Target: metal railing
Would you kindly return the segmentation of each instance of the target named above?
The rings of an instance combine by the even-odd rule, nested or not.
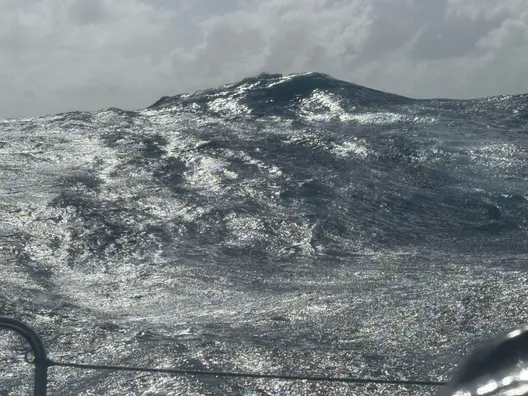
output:
[[[34,396],[46,396],[47,390],[47,370],[49,366],[45,348],[40,338],[31,328],[21,321],[5,317],[0,317],[0,328],[5,328],[16,332],[19,334],[28,342],[32,349],[34,354],[35,373],[34,386]]]
[[[30,345],[35,357],[32,362],[26,361],[35,365],[34,396],[46,396],[47,392],[48,374],[48,368],[54,366],[82,369],[100,370],[133,371],[157,373],[167,373],[185,375],[199,375],[233,377],[258,378],[262,378],[284,380],[298,380],[336,382],[362,384],[418,385],[419,386],[444,386],[446,382],[434,381],[375,379],[343,377],[301,376],[270,374],[244,373],[228,372],[206,371],[180,369],[166,368],[168,369],[137,367],[83,364],[58,362],[48,359],[42,340],[29,326],[22,322],[11,318],[0,316],[0,329],[3,328],[14,331],[21,335]]]

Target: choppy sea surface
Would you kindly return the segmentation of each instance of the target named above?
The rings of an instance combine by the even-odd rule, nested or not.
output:
[[[528,95],[502,96],[471,100],[416,100],[366,88],[317,73],[291,74],[264,74],[212,89],[164,98],[139,112],[113,108],[92,112],[74,112],[33,118],[0,120],[0,315],[24,320],[43,337],[50,359],[67,362],[279,374],[446,381],[460,359],[483,341],[528,321]],[[49,395],[434,395],[435,387],[347,384],[82,370],[50,367]],[[24,363],[25,344],[8,332],[0,332],[0,395],[27,395],[32,391],[32,367]]]

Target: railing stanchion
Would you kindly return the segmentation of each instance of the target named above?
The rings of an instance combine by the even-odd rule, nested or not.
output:
[[[46,396],[47,392],[47,376],[48,362],[44,346],[39,336],[28,326],[23,322],[10,318],[0,316],[0,328],[3,328],[14,331],[21,335],[30,345],[33,351],[35,359],[35,369],[34,392],[34,396]]]

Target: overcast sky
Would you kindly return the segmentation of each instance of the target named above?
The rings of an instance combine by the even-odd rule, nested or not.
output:
[[[284,73],[315,71],[329,74],[337,78],[374,88],[413,97],[441,97],[462,98],[528,92],[528,0],[0,0],[0,118],[33,116],[75,110],[93,110],[110,107],[129,109],[144,108],[163,96],[209,88],[263,72]]]

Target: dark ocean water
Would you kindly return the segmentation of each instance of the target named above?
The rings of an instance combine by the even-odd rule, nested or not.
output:
[[[24,320],[41,334],[52,359],[61,361],[290,374],[433,380],[446,380],[460,359],[482,341],[528,321],[528,95],[503,96],[471,100],[416,100],[369,89],[316,73],[289,75],[264,74],[214,89],[162,98],[144,111],[110,109],[93,112],[76,112],[24,119],[0,120],[0,314]],[[86,371],[52,367],[50,395],[344,395],[433,395],[435,388],[340,384]],[[4,333],[0,341],[0,395],[26,395],[32,385],[29,368],[23,362],[22,343]]]

